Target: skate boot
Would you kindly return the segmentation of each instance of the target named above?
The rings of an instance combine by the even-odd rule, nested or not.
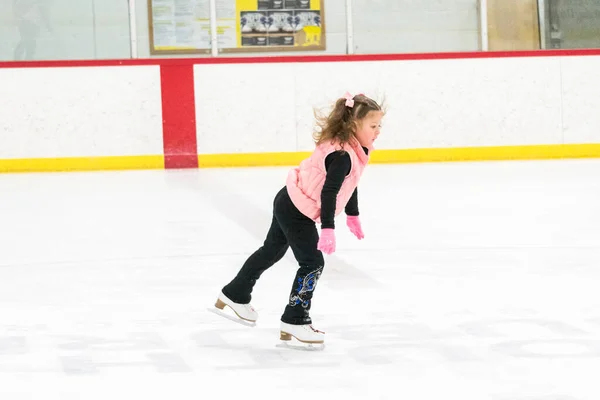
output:
[[[280,333],[280,339],[285,342],[291,341],[292,337],[304,344],[309,345],[308,348],[311,349],[315,348],[320,349],[324,347],[324,343],[325,333],[317,330],[310,324],[300,325],[294,325],[281,322]],[[319,346],[312,346],[317,345]]]
[[[222,293],[221,291],[215,304],[215,311],[216,313],[225,317],[231,319],[244,325],[254,326],[258,318],[258,314],[250,303],[244,304],[234,302]],[[226,305],[236,314],[237,318],[232,317],[223,312]]]

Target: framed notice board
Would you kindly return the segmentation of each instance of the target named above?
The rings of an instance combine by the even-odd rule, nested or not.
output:
[[[220,52],[230,53],[241,52],[270,52],[326,50],[325,33],[324,0],[215,0],[216,5],[218,45]],[[210,0],[148,0],[148,9],[150,45],[150,53],[154,55],[161,54],[202,54],[211,52]]]

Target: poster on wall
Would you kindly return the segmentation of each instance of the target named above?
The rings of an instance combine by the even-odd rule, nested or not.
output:
[[[317,50],[325,50],[325,30],[323,0],[215,0],[216,7],[218,47],[220,52],[267,52]],[[148,0],[150,37],[150,54],[195,54],[210,53],[211,47],[210,4],[209,0]]]

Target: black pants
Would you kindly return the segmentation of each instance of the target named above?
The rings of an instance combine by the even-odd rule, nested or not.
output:
[[[317,245],[319,237],[315,222],[301,213],[292,202],[285,186],[276,195],[273,204],[273,216],[271,225],[263,245],[248,258],[234,279],[223,288],[223,293],[233,301],[237,303],[248,303],[251,299],[251,293],[256,282],[262,273],[279,261],[290,246],[299,265],[292,287],[288,303],[280,320],[290,324],[308,324],[312,323],[309,313],[311,305],[311,301],[318,280],[323,270],[324,260],[322,252],[317,249]]]

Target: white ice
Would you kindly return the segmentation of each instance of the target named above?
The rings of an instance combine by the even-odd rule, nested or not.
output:
[[[600,394],[600,160],[563,160],[559,161],[386,165],[370,165],[360,185],[359,203],[366,239],[358,241],[347,230],[343,216],[337,218],[338,251],[326,259],[325,271],[318,284],[311,314],[317,328],[326,332],[326,349],[318,353],[277,348],[279,319],[288,297],[296,267],[291,252],[258,280],[252,299],[261,316],[256,328],[243,327],[206,310],[213,305],[220,288],[232,278],[248,255],[260,246],[270,223],[272,198],[284,183],[288,168],[271,168],[0,175],[0,400],[185,399],[321,399],[598,400]]]

